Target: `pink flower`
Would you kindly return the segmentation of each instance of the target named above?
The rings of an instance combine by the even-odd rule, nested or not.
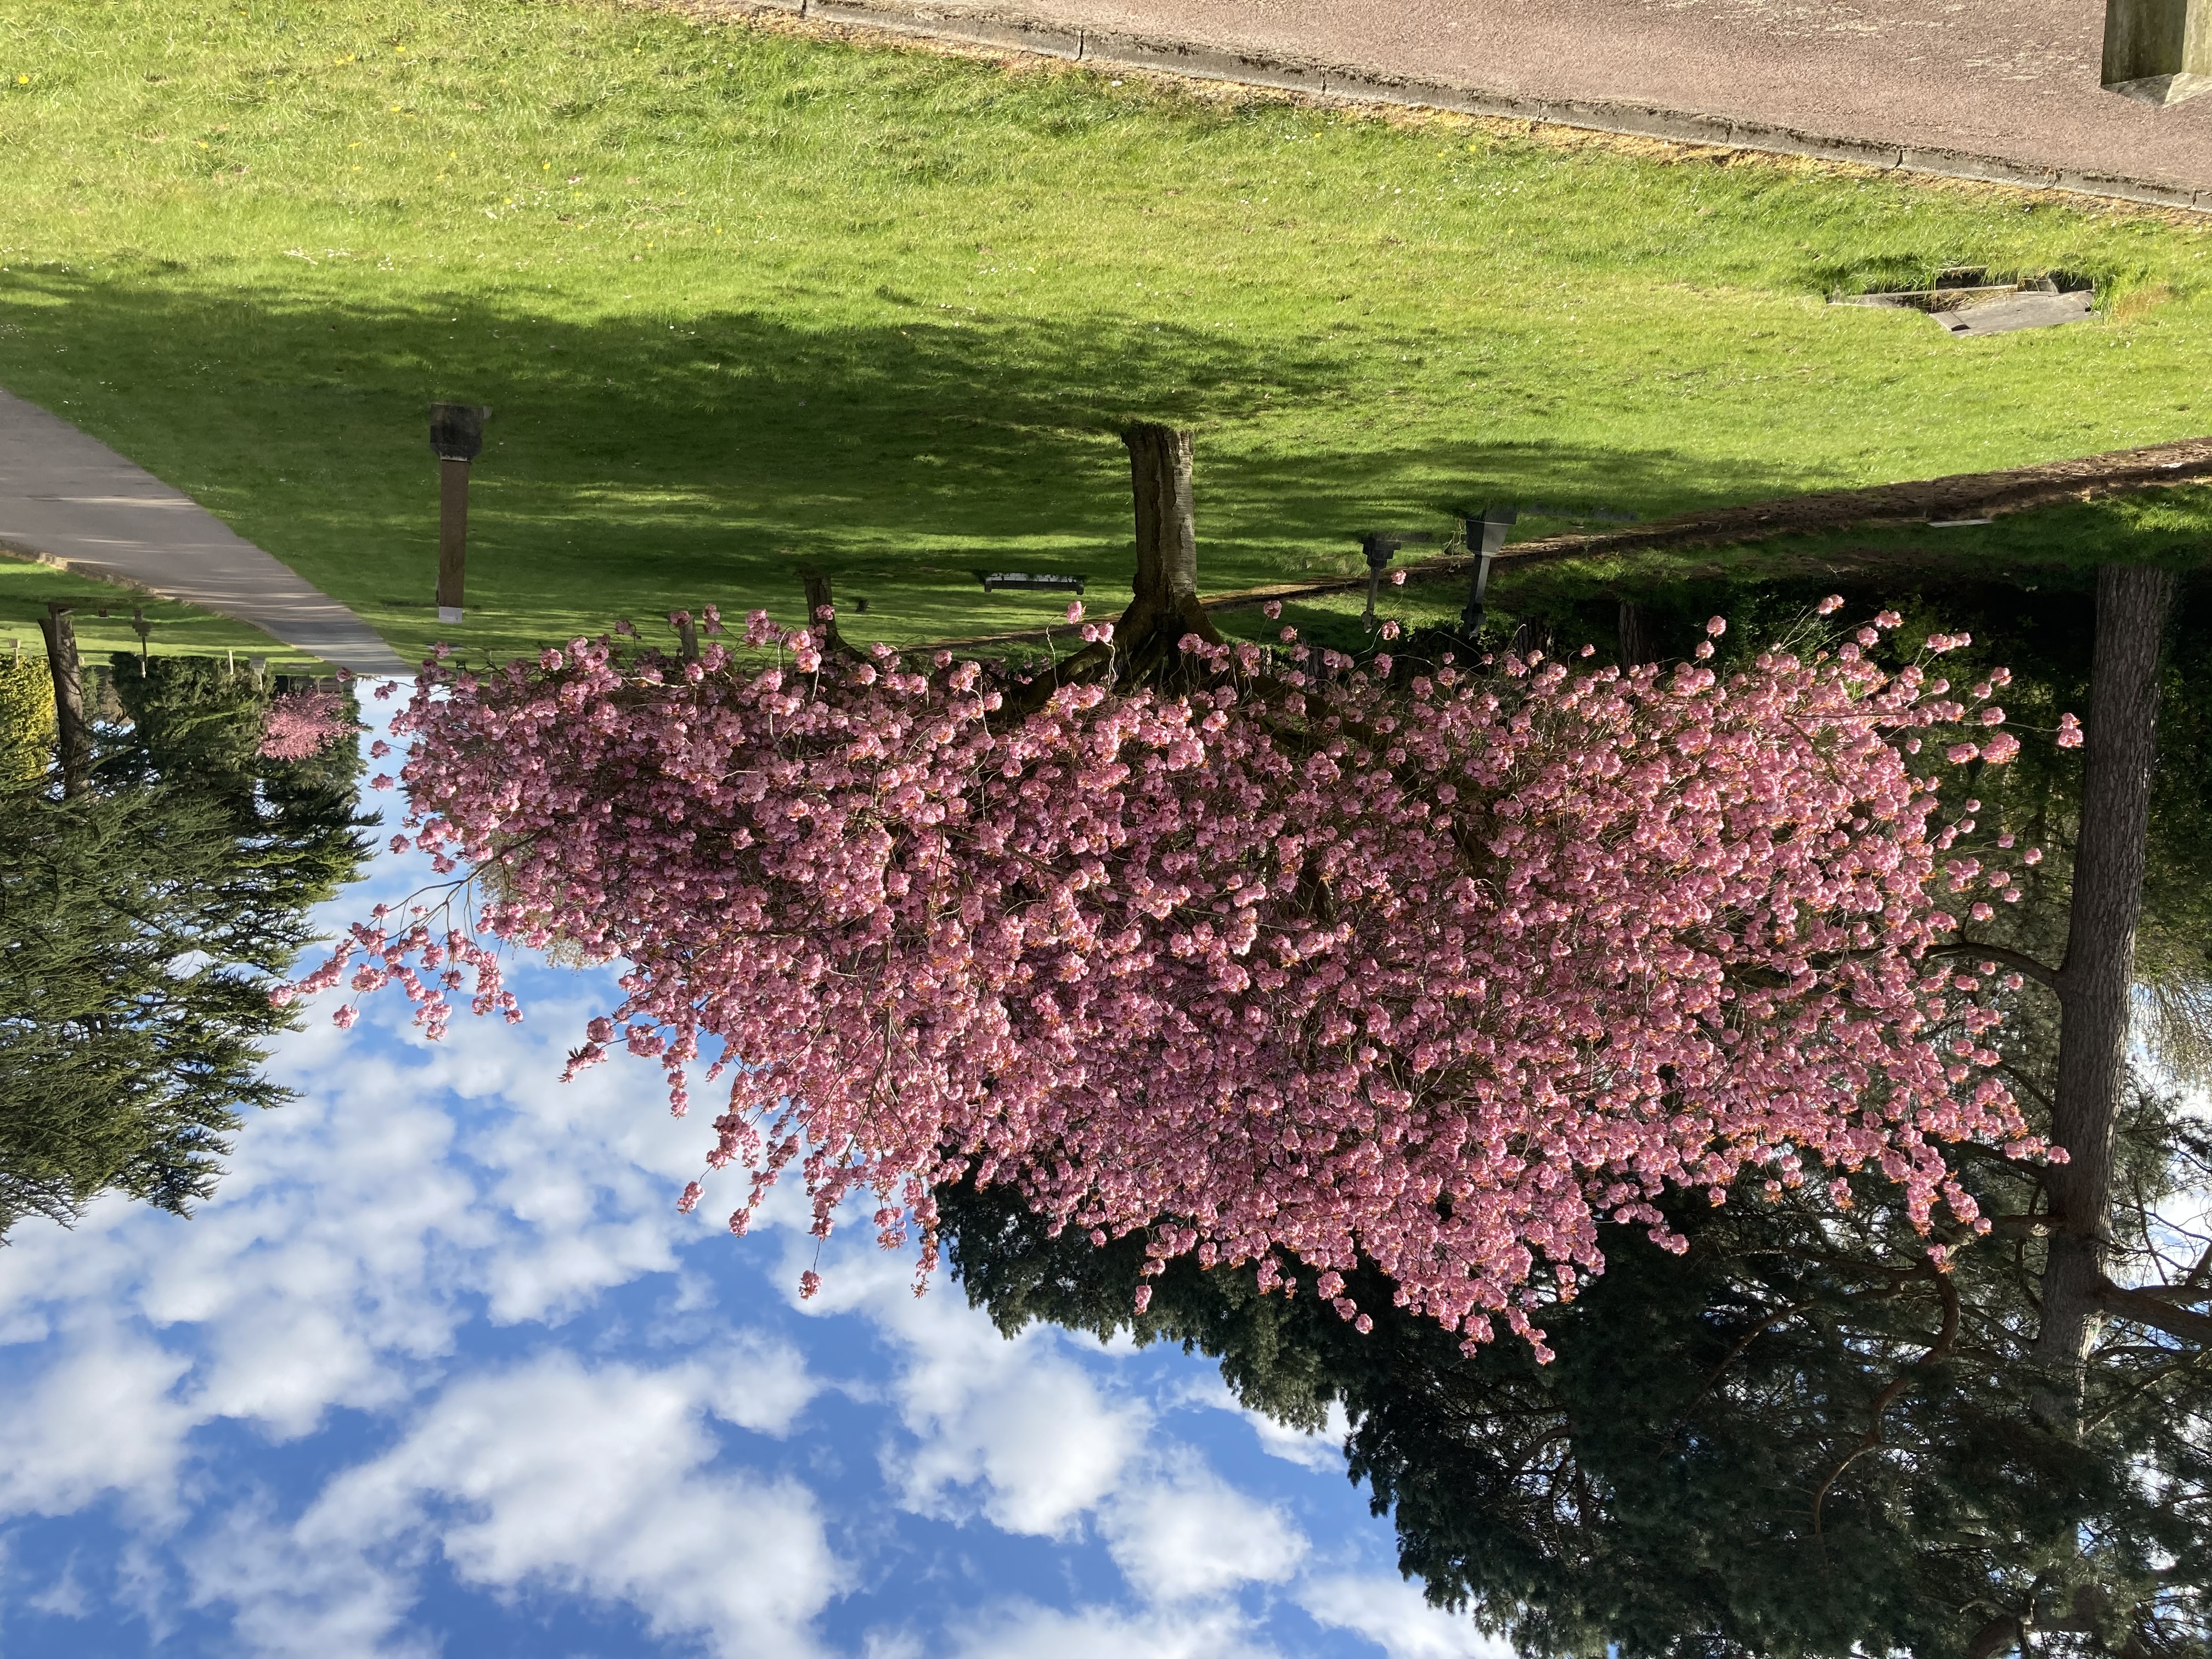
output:
[[[1402,569],[1391,571],[1389,580],[1393,586],[1401,586],[1405,585],[1407,579],[1407,572]]]
[[[2078,718],[2071,713],[2061,714],[2055,738],[2056,746],[2063,749],[2079,748],[2082,744],[2084,734]]]
[[[2044,855],[2041,848],[2032,847],[2024,850],[2021,854],[2022,862],[2026,865],[2032,866],[2038,865],[2041,862]]]
[[[1270,621],[1279,619],[1282,613],[1282,604],[1277,600],[1267,600],[1262,606],[1263,615]]]
[[[1709,618],[1705,626],[1706,634],[1711,636],[1718,637],[1725,633],[1727,626],[1725,618],[1717,615]]]
[[[263,737],[257,752],[264,758],[294,761],[307,759],[356,727],[349,701],[330,693],[301,691],[288,693],[273,701],[264,718]]]
[[[1296,627],[1285,626],[1279,632],[1279,640],[1285,644],[1293,642],[1297,639],[1298,634]]]
[[[1066,620],[1068,624],[1080,623],[1085,615],[1085,606],[1080,599],[1069,603],[1066,611]]]
[[[1884,630],[1893,629],[1900,626],[1903,620],[1901,615],[1893,610],[1885,610],[1878,613],[1873,621],[1875,628]]]
[[[1825,617],[1832,614],[1843,607],[1845,602],[1841,595],[1832,594],[1820,600],[1816,608],[1817,614]]]
[[[332,1014],[332,1023],[341,1029],[349,1029],[357,1021],[358,1011],[352,1004],[340,1006]]]
[[[588,1022],[567,1075],[609,1059],[617,1041],[655,1068],[680,1111],[700,1070],[726,1091],[700,1146],[706,1169],[749,1172],[731,1227],[740,1237],[777,1179],[803,1181],[819,1231],[860,1198],[887,1247],[934,1232],[933,1184],[964,1175],[1015,1186],[1048,1223],[1097,1238],[1145,1237],[1157,1266],[1182,1256],[1281,1262],[1375,1261],[1415,1311],[1475,1345],[1508,1329],[1544,1354],[1536,1312],[1600,1270],[1604,1226],[1635,1224],[1674,1249],[1658,1202],[1669,1190],[1724,1194],[1739,1177],[1891,1181],[1919,1224],[1944,1197],[1951,1140],[2041,1153],[2001,1079],[1984,1072],[1996,1016],[1985,979],[1935,983],[1966,1014],[1929,1033],[1923,963],[1959,927],[1943,896],[2018,891],[1976,857],[1910,754],[1986,732],[1917,669],[1893,676],[1861,654],[1771,646],[1726,679],[1696,664],[1629,676],[1531,653],[1490,672],[1449,663],[1400,687],[1390,659],[1184,640],[1175,692],[1067,684],[1025,715],[1007,705],[1029,684],[994,664],[878,653],[860,673],[822,673],[819,646],[761,618],[747,640],[797,655],[689,677],[665,650],[571,647],[556,672],[530,658],[492,673],[432,664],[394,727],[410,733],[405,836],[449,873],[499,858],[475,912],[447,923],[421,903],[374,911],[295,988],[304,997],[355,977],[363,996],[397,983],[434,1039],[465,976],[474,1012],[520,1018],[499,974],[507,944],[619,960],[621,1004]],[[1560,1046],[1561,1031],[1609,1033],[1602,1054]]]
[[[1386,619],[1382,625],[1380,630],[1382,637],[1387,640],[1395,640],[1400,637],[1401,630],[1400,624],[1394,619]]]

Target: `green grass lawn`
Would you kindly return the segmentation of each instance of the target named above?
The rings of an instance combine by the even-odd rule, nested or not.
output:
[[[1216,590],[1353,568],[1359,529],[1438,526],[1451,505],[1504,498],[1654,515],[1796,491],[2027,463],[2203,432],[2212,369],[2206,230],[2145,212],[1771,161],[1659,161],[1443,118],[1383,121],[1256,99],[1210,99],[1060,66],[1018,68],[556,0],[180,6],[144,0],[15,0],[0,25],[0,381],[112,442],[415,649],[431,640],[436,488],[423,405],[441,397],[495,406],[474,503],[466,645],[496,651],[706,599],[797,613],[796,562],[821,562],[871,613],[854,630],[902,641],[1035,624],[1057,605],[982,593],[970,573],[992,567],[1087,573],[1094,611],[1112,610],[1130,562],[1127,470],[1115,428],[1138,416],[1196,426],[1204,582]],[[1952,263],[2094,277],[2108,309],[2078,326],[1959,341],[1917,313],[1823,305],[1826,293],[1922,278]]]
[[[316,665],[311,654],[290,649],[250,626],[184,605],[155,599],[39,563],[0,554],[0,659],[15,653],[41,655],[45,648],[39,621],[53,600],[73,604],[73,625],[82,659],[89,665],[104,665],[112,652],[139,652],[143,643],[133,625],[133,610],[142,610],[149,629],[143,647],[151,654],[234,655],[241,664],[260,657],[278,672],[304,671]]]

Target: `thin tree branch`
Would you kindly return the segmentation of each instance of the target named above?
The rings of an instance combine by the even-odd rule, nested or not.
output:
[[[1925,954],[1929,957],[1978,957],[2012,968],[2055,992],[2058,984],[2057,972],[2034,957],[2009,947],[1964,941],[1957,941],[1930,948]]]

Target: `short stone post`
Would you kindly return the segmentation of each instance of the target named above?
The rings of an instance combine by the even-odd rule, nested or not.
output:
[[[1478,639],[1485,622],[1486,588],[1493,560],[1502,548],[1507,529],[1517,520],[1517,509],[1511,507],[1486,507],[1478,517],[1463,521],[1463,536],[1468,547],[1478,555],[1471,579],[1468,601],[1462,615],[1462,632],[1470,645]]]
[[[2212,89],[2212,0],[2106,0],[2101,81],[2105,89],[2158,106],[2169,106]]]
[[[1402,538],[1382,532],[1366,532],[1362,538],[1363,553],[1370,572],[1364,621],[1364,625],[1371,629],[1375,623],[1376,603],[1382,574],[1402,544]]]

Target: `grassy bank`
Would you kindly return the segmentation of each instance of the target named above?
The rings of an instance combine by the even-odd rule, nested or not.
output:
[[[183,605],[154,599],[33,562],[0,555],[0,657],[43,654],[45,647],[39,621],[53,600],[72,604],[74,630],[85,662],[104,665],[112,652],[141,650],[142,641],[133,625],[133,611],[142,611],[149,629],[143,646],[152,655],[222,655],[233,653],[241,663],[260,657],[279,671],[305,670],[315,665],[310,654],[291,649],[251,627]]]
[[[1386,121],[1262,100],[1206,99],[1080,70],[880,50],[608,7],[509,0],[183,9],[140,0],[23,0],[0,19],[0,381],[112,442],[415,649],[430,640],[436,484],[422,405],[445,397],[496,409],[476,483],[467,644],[497,650],[707,599],[796,611],[795,562],[825,565],[882,636],[905,641],[1034,623],[1046,601],[983,595],[972,572],[1001,567],[1089,574],[1094,610],[1110,609],[1128,564],[1127,471],[1113,429],[1133,416],[1195,424],[1206,584],[1224,588],[1353,567],[1359,529],[1437,527],[1451,505],[1498,497],[1654,515],[1807,489],[2023,464],[2202,432],[2212,356],[2201,230],[2141,212],[1770,161],[1683,160],[1546,141],[1447,118]],[[2094,277],[2108,309],[2069,328],[1959,341],[1917,313],[1824,305],[1826,293],[1911,279],[1952,263]]]

